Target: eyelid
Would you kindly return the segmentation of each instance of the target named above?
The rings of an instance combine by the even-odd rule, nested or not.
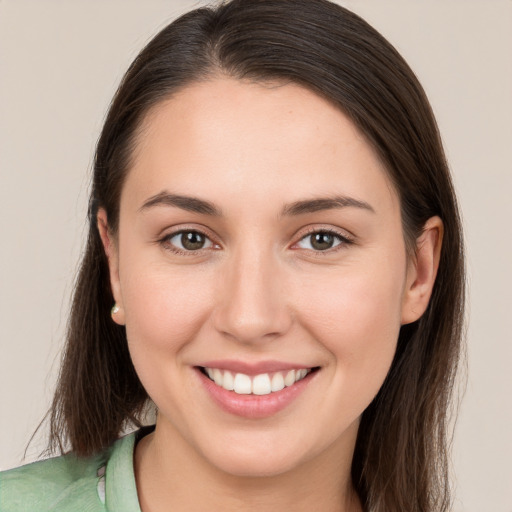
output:
[[[188,226],[181,226],[178,228],[172,229],[168,231],[163,230],[163,234],[159,235],[156,243],[160,244],[167,250],[175,254],[189,256],[195,256],[200,255],[209,250],[216,250],[219,248],[219,244],[211,234],[206,229],[195,226],[194,227]],[[195,250],[184,250],[171,244],[169,240],[180,234],[190,232],[198,233],[203,236],[211,242],[212,247],[203,248]]]
[[[298,240],[290,247],[295,250],[303,250],[316,255],[327,255],[337,251],[343,249],[347,246],[355,243],[355,239],[354,235],[347,233],[344,229],[343,231],[332,227],[333,226],[320,226],[316,225],[307,227],[305,233],[304,231],[298,235]],[[331,248],[324,250],[301,249],[302,248],[294,249],[294,248],[299,242],[311,235],[318,233],[326,233],[339,238],[340,242],[339,244]]]

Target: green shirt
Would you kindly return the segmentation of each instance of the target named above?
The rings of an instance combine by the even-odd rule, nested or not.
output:
[[[134,445],[144,432],[138,431],[117,440],[109,449],[102,453],[89,458],[78,458],[71,454],[36,462],[0,473],[0,512],[140,512],[133,467]]]

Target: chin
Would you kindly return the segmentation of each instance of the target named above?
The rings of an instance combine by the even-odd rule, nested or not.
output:
[[[237,450],[233,450],[228,453],[224,453],[220,456],[210,460],[210,462],[221,471],[235,477],[257,478],[268,477],[275,477],[289,472],[299,467],[302,461],[279,454],[265,454],[260,450],[256,450],[251,455],[245,451],[241,453]]]
[[[313,447],[307,448],[305,439],[293,439],[293,436],[283,436],[276,432],[272,433],[268,431],[261,435],[255,435],[251,436],[236,434],[209,444],[202,451],[209,464],[223,472],[236,477],[275,477],[298,469],[308,461],[314,458],[322,451],[322,447]]]

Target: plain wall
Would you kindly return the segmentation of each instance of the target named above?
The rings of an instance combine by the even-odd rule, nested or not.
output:
[[[108,103],[125,69],[151,35],[180,13],[201,4],[193,1],[133,0],[0,0],[0,463],[0,470],[20,464],[26,444],[48,407],[56,377],[73,279],[84,236],[87,195],[93,150]],[[456,491],[456,512],[512,512],[512,338],[509,327],[512,302],[512,200],[512,2],[508,0],[348,0],[342,3],[363,16],[394,44],[417,73],[429,96],[441,128],[462,208],[467,241],[470,288],[468,336],[468,385],[457,425],[453,456]],[[44,445],[39,435],[29,449],[25,462],[33,460]]]

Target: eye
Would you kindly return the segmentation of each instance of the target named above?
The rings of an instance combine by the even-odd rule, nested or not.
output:
[[[198,231],[192,230],[183,230],[166,236],[163,241],[166,245],[170,246],[170,249],[176,252],[192,252],[213,247],[213,242],[204,234]]]
[[[351,241],[338,233],[327,230],[318,230],[310,233],[302,238],[297,244],[299,248],[317,251],[326,251],[344,243],[346,244],[351,243]]]

